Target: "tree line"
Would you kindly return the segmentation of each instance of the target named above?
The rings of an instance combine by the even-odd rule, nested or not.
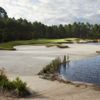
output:
[[[9,18],[7,15],[6,11],[1,7],[0,8],[0,42],[5,42],[9,41],[22,40],[32,39],[45,38],[67,38],[71,37],[78,38],[100,38],[100,25],[96,24],[82,23],[78,22],[77,24],[76,22],[72,24],[60,25],[62,24],[58,25],[53,25],[51,26],[45,25],[40,22],[33,22],[33,23],[21,18],[16,20],[15,18]]]

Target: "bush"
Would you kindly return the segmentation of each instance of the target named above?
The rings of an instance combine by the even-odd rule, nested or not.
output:
[[[0,70],[0,92],[2,93],[6,93],[4,92],[9,93],[10,96],[21,97],[30,95],[30,93],[27,88],[26,86],[27,84],[18,78],[16,78],[16,79],[12,81],[8,80],[7,76],[5,75],[4,70]]]
[[[1,70],[0,71],[0,90],[2,91],[10,88],[8,86],[9,82],[9,81],[4,73],[4,69],[3,69]]]
[[[29,94],[29,92],[26,87],[26,83],[21,80],[17,77],[13,82],[12,80],[12,83],[15,89],[15,95],[18,96],[22,96],[20,97],[25,96]]]

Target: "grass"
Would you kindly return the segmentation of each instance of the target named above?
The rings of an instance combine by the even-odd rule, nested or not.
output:
[[[18,45],[48,45],[48,46],[51,44],[52,47],[53,45],[58,44],[59,45],[59,44],[63,44],[63,43],[73,43],[73,42],[76,42],[77,40],[81,40],[81,39],[77,39],[77,38],[64,38],[64,39],[33,39],[33,40],[11,41],[11,42],[2,43],[0,44],[0,50],[15,50],[14,46],[18,46]],[[87,41],[91,39],[86,40]],[[62,46],[60,46],[61,48]],[[49,44],[49,45],[48,44]]]
[[[27,84],[21,80],[19,79],[21,78],[16,78],[15,80],[11,81],[9,80],[5,74],[3,69],[1,70],[0,71],[0,94],[4,95],[5,96],[18,97],[23,97],[27,96],[31,94],[27,88]]]
[[[69,48],[69,46],[65,45],[57,45],[58,48]]]
[[[50,80],[54,80],[58,79],[59,70],[62,63],[64,67],[65,66],[66,66],[67,61],[69,60],[67,56],[67,60],[65,55],[62,61],[61,60],[59,57],[51,61],[51,63],[45,66],[38,74],[38,75],[42,76],[40,77],[46,79]]]
[[[57,74],[59,67],[60,69],[61,63],[61,59],[59,58],[55,58],[57,59],[52,60],[52,62],[44,67],[38,74],[39,75],[43,76],[42,77],[42,78],[52,80],[56,80],[54,79],[55,77],[54,76],[56,72]]]
[[[58,44],[59,43],[55,44],[53,44],[49,43],[51,44],[46,44],[46,47],[51,47],[55,46],[59,48],[70,48],[66,45]]]
[[[0,50],[15,50],[14,46],[21,45],[41,45],[45,44],[43,45],[50,43],[62,42],[66,40],[63,39],[32,39],[34,40],[29,40],[17,41],[13,41],[5,43],[1,43],[0,46]]]
[[[50,64],[46,65],[45,69],[44,67],[42,71],[41,70],[39,74],[41,75],[42,74],[53,74],[58,71],[59,68],[61,64],[61,59],[59,58],[57,58],[53,60],[52,61]]]

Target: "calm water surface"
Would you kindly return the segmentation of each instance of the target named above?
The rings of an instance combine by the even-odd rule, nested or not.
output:
[[[100,85],[100,56],[96,56],[98,57],[94,57],[81,60],[75,61],[69,62],[71,63],[66,64],[66,66],[63,66],[62,64],[60,71],[61,76],[65,79],[67,80],[76,81],[84,82],[98,84]]]

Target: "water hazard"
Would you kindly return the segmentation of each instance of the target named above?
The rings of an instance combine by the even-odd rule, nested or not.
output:
[[[73,81],[77,81],[89,83],[98,84],[100,85],[100,56],[96,56],[98,57],[94,57],[81,60],[76,61],[72,61],[69,63],[65,65],[67,66],[63,66],[63,64],[60,69],[60,73],[63,78],[67,80]]]

